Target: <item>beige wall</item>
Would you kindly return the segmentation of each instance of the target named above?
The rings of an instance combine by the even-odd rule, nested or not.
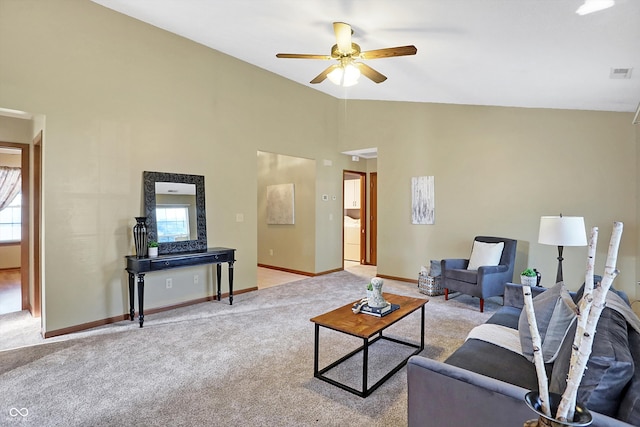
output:
[[[4,116],[0,115],[0,142],[8,142],[28,144],[31,142],[31,122],[30,120]],[[20,167],[20,164],[16,165]]]
[[[51,331],[127,313],[128,302],[123,256],[133,252],[131,228],[142,211],[142,171],[148,170],[205,175],[208,245],[236,247],[235,289],[255,288],[258,257],[258,176],[255,154],[260,151],[315,160],[315,244],[306,256],[313,257],[314,273],[342,267],[342,170],[352,169],[350,159],[339,151],[378,146],[378,272],[413,279],[426,260],[467,255],[474,234],[506,235],[519,239],[518,268],[538,267],[546,280],[555,274],[555,248],[536,244],[539,216],[560,213],[585,216],[587,226],[599,225],[602,235],[597,268],[601,268],[612,221],[623,220],[626,226],[621,249],[619,288],[635,294],[637,238],[637,138],[630,124],[632,114],[357,101],[344,103],[227,56],[86,1],[0,0],[0,106],[39,114],[38,125],[45,125],[43,210],[44,214],[44,331]],[[212,294],[209,284],[194,285],[192,275],[210,276],[209,270],[196,267],[147,275],[146,307],[160,307]],[[410,225],[410,177],[434,174],[436,189],[436,225],[429,226]],[[584,265],[585,248],[566,248],[565,277],[577,284]],[[172,276],[174,288],[167,290],[163,282]],[[328,202],[319,201],[322,194],[331,196]],[[244,215],[244,222],[235,222],[238,213]]]
[[[350,148],[349,144],[378,145],[378,159],[378,273],[401,277],[415,277],[419,267],[430,259],[467,256],[474,235],[496,235],[518,239],[517,270],[536,266],[542,273],[544,283],[549,284],[555,279],[557,249],[536,243],[540,216],[560,214],[584,216],[587,228],[598,226],[601,231],[595,270],[602,272],[613,221],[626,223],[618,261],[621,272],[614,285],[635,297],[637,235],[636,138],[630,114],[578,111],[353,101],[350,105],[348,121],[359,126],[345,126],[341,135],[342,149]],[[412,225],[410,221],[410,178],[423,175],[435,175],[436,221],[435,225]],[[586,248],[564,248],[564,278],[574,290],[582,283],[586,258]]]
[[[46,115],[44,154],[44,329],[50,331],[126,313],[127,291],[123,256],[133,252],[131,232],[135,217],[142,213],[142,171],[151,170],[204,175],[207,201],[207,228],[209,245],[236,247],[235,289],[256,287],[257,193],[256,151],[261,150],[301,157],[337,160],[341,155],[335,151],[336,119],[333,99],[209,49],[85,1],[0,1],[0,106]],[[209,274],[203,268],[148,275],[145,299],[148,308],[180,302],[212,292],[193,286],[192,274]],[[171,292],[164,287],[164,278],[171,276],[175,282]],[[246,218],[241,224],[234,220],[239,212]],[[327,233],[318,240],[335,238]]]

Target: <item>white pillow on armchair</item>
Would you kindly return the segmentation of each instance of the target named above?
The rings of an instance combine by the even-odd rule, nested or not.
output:
[[[494,266],[499,265],[504,247],[504,242],[494,243],[488,243],[475,240],[473,244],[472,251],[467,269],[468,270],[476,270],[481,266]]]

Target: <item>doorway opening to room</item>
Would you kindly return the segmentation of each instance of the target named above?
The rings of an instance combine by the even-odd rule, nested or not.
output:
[[[315,197],[316,175],[316,160],[263,151],[257,151],[257,287],[262,289],[307,278],[315,275],[315,239],[309,237],[316,233],[316,214]]]
[[[20,143],[0,142],[0,217],[0,314],[5,314],[21,311],[30,308],[29,299],[29,196],[29,145]]]
[[[343,171],[343,253],[344,267],[346,268],[353,265],[366,264],[366,173],[354,171]]]

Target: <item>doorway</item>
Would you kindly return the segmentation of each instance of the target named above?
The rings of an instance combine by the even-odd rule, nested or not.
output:
[[[29,272],[30,268],[29,257],[29,229],[30,167],[29,145],[20,143],[0,142],[0,153],[2,165],[7,166],[20,167],[21,174],[20,196],[15,198],[11,205],[7,206],[2,221],[6,232],[8,230],[11,235],[4,236],[4,242],[0,244],[6,264],[1,265],[2,274],[0,278],[0,285],[3,303],[0,309],[1,314],[30,309],[29,286]],[[19,217],[20,225],[16,222]],[[18,229],[20,235],[16,234]]]
[[[362,172],[350,171],[343,171],[343,256],[344,264],[353,263],[366,264],[366,174]]]

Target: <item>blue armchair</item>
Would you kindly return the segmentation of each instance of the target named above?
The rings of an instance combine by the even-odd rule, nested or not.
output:
[[[507,282],[512,282],[514,269],[517,241],[513,239],[483,236],[476,236],[474,241],[489,243],[498,243],[503,242],[504,246],[499,264],[494,266],[481,266],[476,270],[468,270],[469,259],[442,259],[441,264],[441,274],[442,286],[445,292],[445,300],[448,300],[449,291],[458,292],[480,298],[480,312],[484,312],[484,298],[504,295],[504,287]]]

